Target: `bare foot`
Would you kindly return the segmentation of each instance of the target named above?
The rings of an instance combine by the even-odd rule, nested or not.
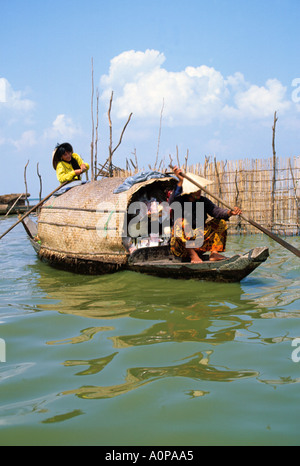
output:
[[[192,260],[191,261],[192,264],[200,263],[204,262],[198,257],[198,259]]]
[[[225,260],[228,258],[224,256],[223,256],[220,254],[216,252],[212,252],[210,256],[209,261],[216,261]]]
[[[191,249],[190,248],[189,253],[191,260],[191,262],[192,264],[201,263],[203,262],[201,258],[200,258],[195,250]]]

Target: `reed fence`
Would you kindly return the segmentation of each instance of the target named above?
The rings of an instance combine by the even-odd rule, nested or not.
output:
[[[187,167],[187,171],[197,174],[214,181],[214,184],[209,186],[210,192],[227,202],[228,205],[240,207],[246,217],[251,218],[258,223],[280,235],[299,235],[300,229],[300,156],[292,158],[277,158],[275,163],[273,158],[265,159],[230,161],[218,161],[206,158],[205,163]],[[229,225],[229,233],[244,234],[259,232],[254,227],[239,218],[231,218]]]

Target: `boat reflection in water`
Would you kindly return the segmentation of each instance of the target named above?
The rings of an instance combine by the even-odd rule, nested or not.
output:
[[[42,306],[41,310],[54,310],[60,313],[85,318],[86,327],[80,329],[77,334],[70,335],[60,340],[47,340],[47,345],[56,346],[86,344],[91,344],[87,358],[84,350],[82,358],[67,359],[60,362],[75,376],[86,379],[85,383],[76,388],[62,390],[62,395],[74,395],[86,399],[98,399],[115,397],[159,380],[169,378],[185,378],[200,382],[230,382],[240,379],[259,376],[258,371],[244,367],[231,369],[229,360],[224,367],[214,362],[214,353],[224,345],[233,342],[241,335],[252,337],[251,327],[253,323],[253,307],[257,307],[257,317],[265,311],[259,305],[247,297],[239,284],[216,284],[205,282],[190,281],[186,282],[149,277],[128,272],[99,277],[84,277],[50,269],[42,265],[43,272],[39,279],[39,286],[47,296],[49,303]],[[127,352],[135,360],[145,361],[140,365],[124,366],[120,361]],[[206,395],[207,390],[198,386],[196,390],[186,389],[186,394],[193,397]],[[119,379],[118,383],[109,384],[109,381]],[[226,292],[226,301],[222,300]],[[133,330],[125,332],[128,327]],[[58,286],[63,281],[63,287]]]

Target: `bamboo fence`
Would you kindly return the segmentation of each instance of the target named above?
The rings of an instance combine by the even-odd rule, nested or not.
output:
[[[247,159],[235,161],[219,161],[211,157],[206,157],[204,164],[186,165],[182,166],[186,172],[194,173],[214,181],[209,187],[209,191],[223,200],[230,206],[239,206],[243,211],[244,215],[277,234],[289,236],[300,235],[300,156],[290,158],[275,158],[263,159]],[[250,234],[259,233],[256,228],[237,217],[231,217],[229,224],[228,234]],[[138,170],[116,170],[114,176],[130,176]]]
[[[215,182],[209,186],[209,191],[225,201],[232,206],[239,206],[243,211],[244,215],[280,235],[299,235],[300,229],[300,156],[290,159],[276,158],[275,167],[273,158],[267,159],[246,160],[218,162],[214,160],[207,159],[203,165],[199,164],[187,167],[187,171],[198,174]],[[238,218],[232,217],[229,223],[229,233],[242,234],[255,233],[259,232],[254,227]]]

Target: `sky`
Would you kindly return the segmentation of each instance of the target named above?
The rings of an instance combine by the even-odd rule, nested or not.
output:
[[[126,161],[136,154],[140,169],[155,165],[156,156],[168,166],[170,153],[175,161],[177,148],[182,164],[187,153],[189,164],[203,163],[206,155],[223,161],[272,157],[272,129],[275,110],[278,118],[276,129],[276,154],[282,158],[298,156],[300,151],[300,70],[299,59],[300,31],[299,26],[300,0],[26,0],[0,0],[0,124],[1,194],[24,192],[24,168],[28,160],[27,177],[28,189],[32,197],[38,196],[40,187],[37,172],[38,165],[43,185],[43,197],[59,186],[51,163],[53,150],[57,143],[69,142],[85,161],[90,162],[92,131],[91,102],[93,60],[94,99],[93,114],[96,121],[96,93],[99,92],[98,163],[104,163],[108,156],[109,136],[108,112],[110,96],[113,90],[112,112],[113,148],[117,145],[123,128],[131,112],[132,117],[125,131],[121,145],[114,154],[113,163],[124,169]]]

